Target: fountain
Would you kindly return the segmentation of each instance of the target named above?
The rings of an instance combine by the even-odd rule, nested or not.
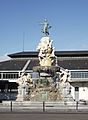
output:
[[[39,60],[39,66],[35,66],[33,67],[33,71],[39,73],[39,79],[35,80],[32,80],[32,78],[27,76],[21,76],[20,81],[18,78],[18,85],[19,83],[18,92],[18,96],[17,98],[18,102],[20,97],[20,100],[39,101],[59,101],[72,100],[71,94],[71,87],[69,83],[69,78],[70,74],[69,71],[64,69],[59,66],[58,67],[57,60],[57,56],[55,56],[54,52],[53,41],[49,36],[49,30],[51,27],[46,19],[43,24],[43,28],[42,31],[44,35],[41,39],[37,48],[38,52],[39,52],[38,56]]]
[[[18,93],[16,101],[24,101],[29,100],[30,87],[31,89],[33,86],[33,82],[30,74],[22,73],[22,76],[21,74],[20,78],[17,79],[17,82],[19,86],[18,87]]]

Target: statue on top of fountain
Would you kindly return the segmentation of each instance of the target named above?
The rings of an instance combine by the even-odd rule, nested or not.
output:
[[[48,36],[49,34],[49,30],[51,27],[48,22],[46,18],[44,21],[44,23],[41,23],[43,26],[42,32],[46,35],[44,36]]]
[[[38,56],[39,58],[40,66],[51,66],[55,58],[54,49],[52,42],[53,44],[53,39],[52,41],[48,35],[49,35],[49,28],[51,28],[51,26],[49,26],[49,24],[46,19],[43,24],[44,25],[43,30],[43,34],[44,32],[45,36],[41,38],[40,42],[37,48],[37,49],[39,52]]]

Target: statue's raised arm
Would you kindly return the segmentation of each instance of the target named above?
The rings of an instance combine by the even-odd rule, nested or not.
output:
[[[50,35],[49,34],[49,28],[50,30],[51,26],[49,26],[49,24],[47,20],[45,19],[43,24],[43,28],[42,31],[45,35],[46,36]]]

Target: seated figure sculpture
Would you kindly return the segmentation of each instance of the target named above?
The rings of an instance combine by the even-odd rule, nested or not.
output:
[[[30,74],[28,74],[22,73],[22,74],[17,80],[17,82],[19,86],[18,87],[18,91],[17,100],[15,101],[23,101],[27,99],[28,101],[29,96],[30,95],[28,95],[30,91],[28,90],[33,87],[33,82]]]

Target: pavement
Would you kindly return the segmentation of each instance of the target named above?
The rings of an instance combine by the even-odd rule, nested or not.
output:
[[[74,111],[76,112],[59,112],[61,113],[57,112],[58,113],[54,112],[56,113],[52,112],[51,113],[49,112],[32,112],[34,113],[30,112],[26,112],[28,113],[22,112],[1,112],[0,115],[0,120],[88,120],[88,112],[78,112]]]

